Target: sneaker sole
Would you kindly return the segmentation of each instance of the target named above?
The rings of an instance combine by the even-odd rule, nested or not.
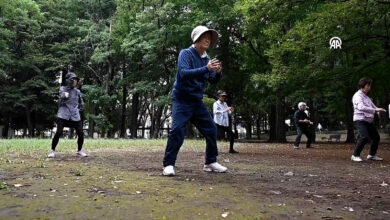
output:
[[[203,171],[208,172],[222,173],[228,172],[226,171],[228,170],[223,171],[208,169],[203,169]]]
[[[174,174],[167,174],[163,172],[162,175],[164,176],[171,177],[176,175]]]

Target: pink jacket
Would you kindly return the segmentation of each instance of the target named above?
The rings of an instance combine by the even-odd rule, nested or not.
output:
[[[373,122],[375,113],[377,108],[370,98],[364,93],[360,90],[358,90],[354,95],[352,99],[352,101],[354,109],[353,121],[362,121]]]

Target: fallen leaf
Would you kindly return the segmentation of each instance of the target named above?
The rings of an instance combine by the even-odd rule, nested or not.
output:
[[[21,187],[24,185],[20,184],[14,184],[14,187],[18,187],[16,188]]]
[[[286,176],[293,176],[294,175],[293,172],[290,171],[284,174]]]
[[[139,191],[136,191],[136,194],[141,194],[143,192]]]
[[[319,198],[323,198],[323,196],[317,195],[312,195],[315,197]]]
[[[280,191],[268,191],[271,193],[278,195],[282,194],[281,193]]]
[[[229,214],[229,212],[225,212],[220,215],[224,218],[226,218]]]
[[[383,181],[380,185],[380,186],[385,187],[389,185]]]

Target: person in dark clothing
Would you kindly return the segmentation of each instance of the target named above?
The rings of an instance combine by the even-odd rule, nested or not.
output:
[[[298,105],[298,109],[295,113],[294,115],[294,119],[297,131],[297,136],[294,145],[294,149],[299,149],[299,145],[301,141],[301,138],[302,134],[305,134],[307,138],[306,148],[311,148],[311,144],[313,137],[313,136],[309,129],[309,125],[313,125],[313,123],[309,118],[305,111],[306,109],[306,103],[302,102],[301,101]]]
[[[84,104],[80,90],[77,89],[77,87],[79,80],[75,73],[72,72],[72,67],[70,67],[68,72],[66,75],[66,86],[61,86],[59,92],[59,107],[57,117],[57,129],[52,141],[51,151],[48,157],[50,158],[54,158],[56,153],[55,150],[61,136],[63,132],[64,127],[74,128],[78,137],[77,144],[78,142],[78,150],[76,154],[81,157],[86,157],[87,155],[82,149],[84,141],[83,124],[80,115],[80,111],[84,110]]]
[[[163,161],[163,176],[175,176],[175,164],[179,150],[182,145],[184,140],[187,122],[191,121],[198,129],[206,139],[206,148],[205,163],[202,169],[207,172],[226,172],[227,168],[221,165],[217,161],[218,150],[216,141],[217,135],[217,130],[212,117],[206,106],[202,101],[204,89],[207,82],[212,83],[217,83],[222,76],[222,64],[216,59],[210,59],[206,51],[209,47],[216,44],[219,36],[217,31],[208,28],[204,26],[197,26],[192,30],[191,37],[194,44],[188,48],[181,50],[178,60],[178,68],[172,92],[172,120],[173,118],[172,128],[169,134]]]

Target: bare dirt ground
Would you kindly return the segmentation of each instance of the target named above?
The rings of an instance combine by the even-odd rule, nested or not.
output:
[[[236,147],[240,154],[227,154],[227,143],[223,142],[220,146],[219,162],[229,168],[229,172],[224,174],[206,173],[202,171],[204,151],[202,146],[191,148],[182,147],[177,164],[177,177],[163,177],[161,164],[164,146],[150,149],[144,147],[120,149],[112,148],[89,151],[90,157],[84,159],[78,158],[72,153],[60,153],[57,158],[48,160],[41,156],[14,154],[3,156],[0,160],[0,198],[0,219],[184,219],[390,219],[390,185],[390,150],[390,144],[381,144],[378,154],[386,159],[382,162],[366,161],[357,164],[349,161],[354,146],[342,144],[316,144],[314,149],[305,149],[293,150],[291,144],[245,143],[238,143]],[[367,156],[368,145],[361,156]]]

